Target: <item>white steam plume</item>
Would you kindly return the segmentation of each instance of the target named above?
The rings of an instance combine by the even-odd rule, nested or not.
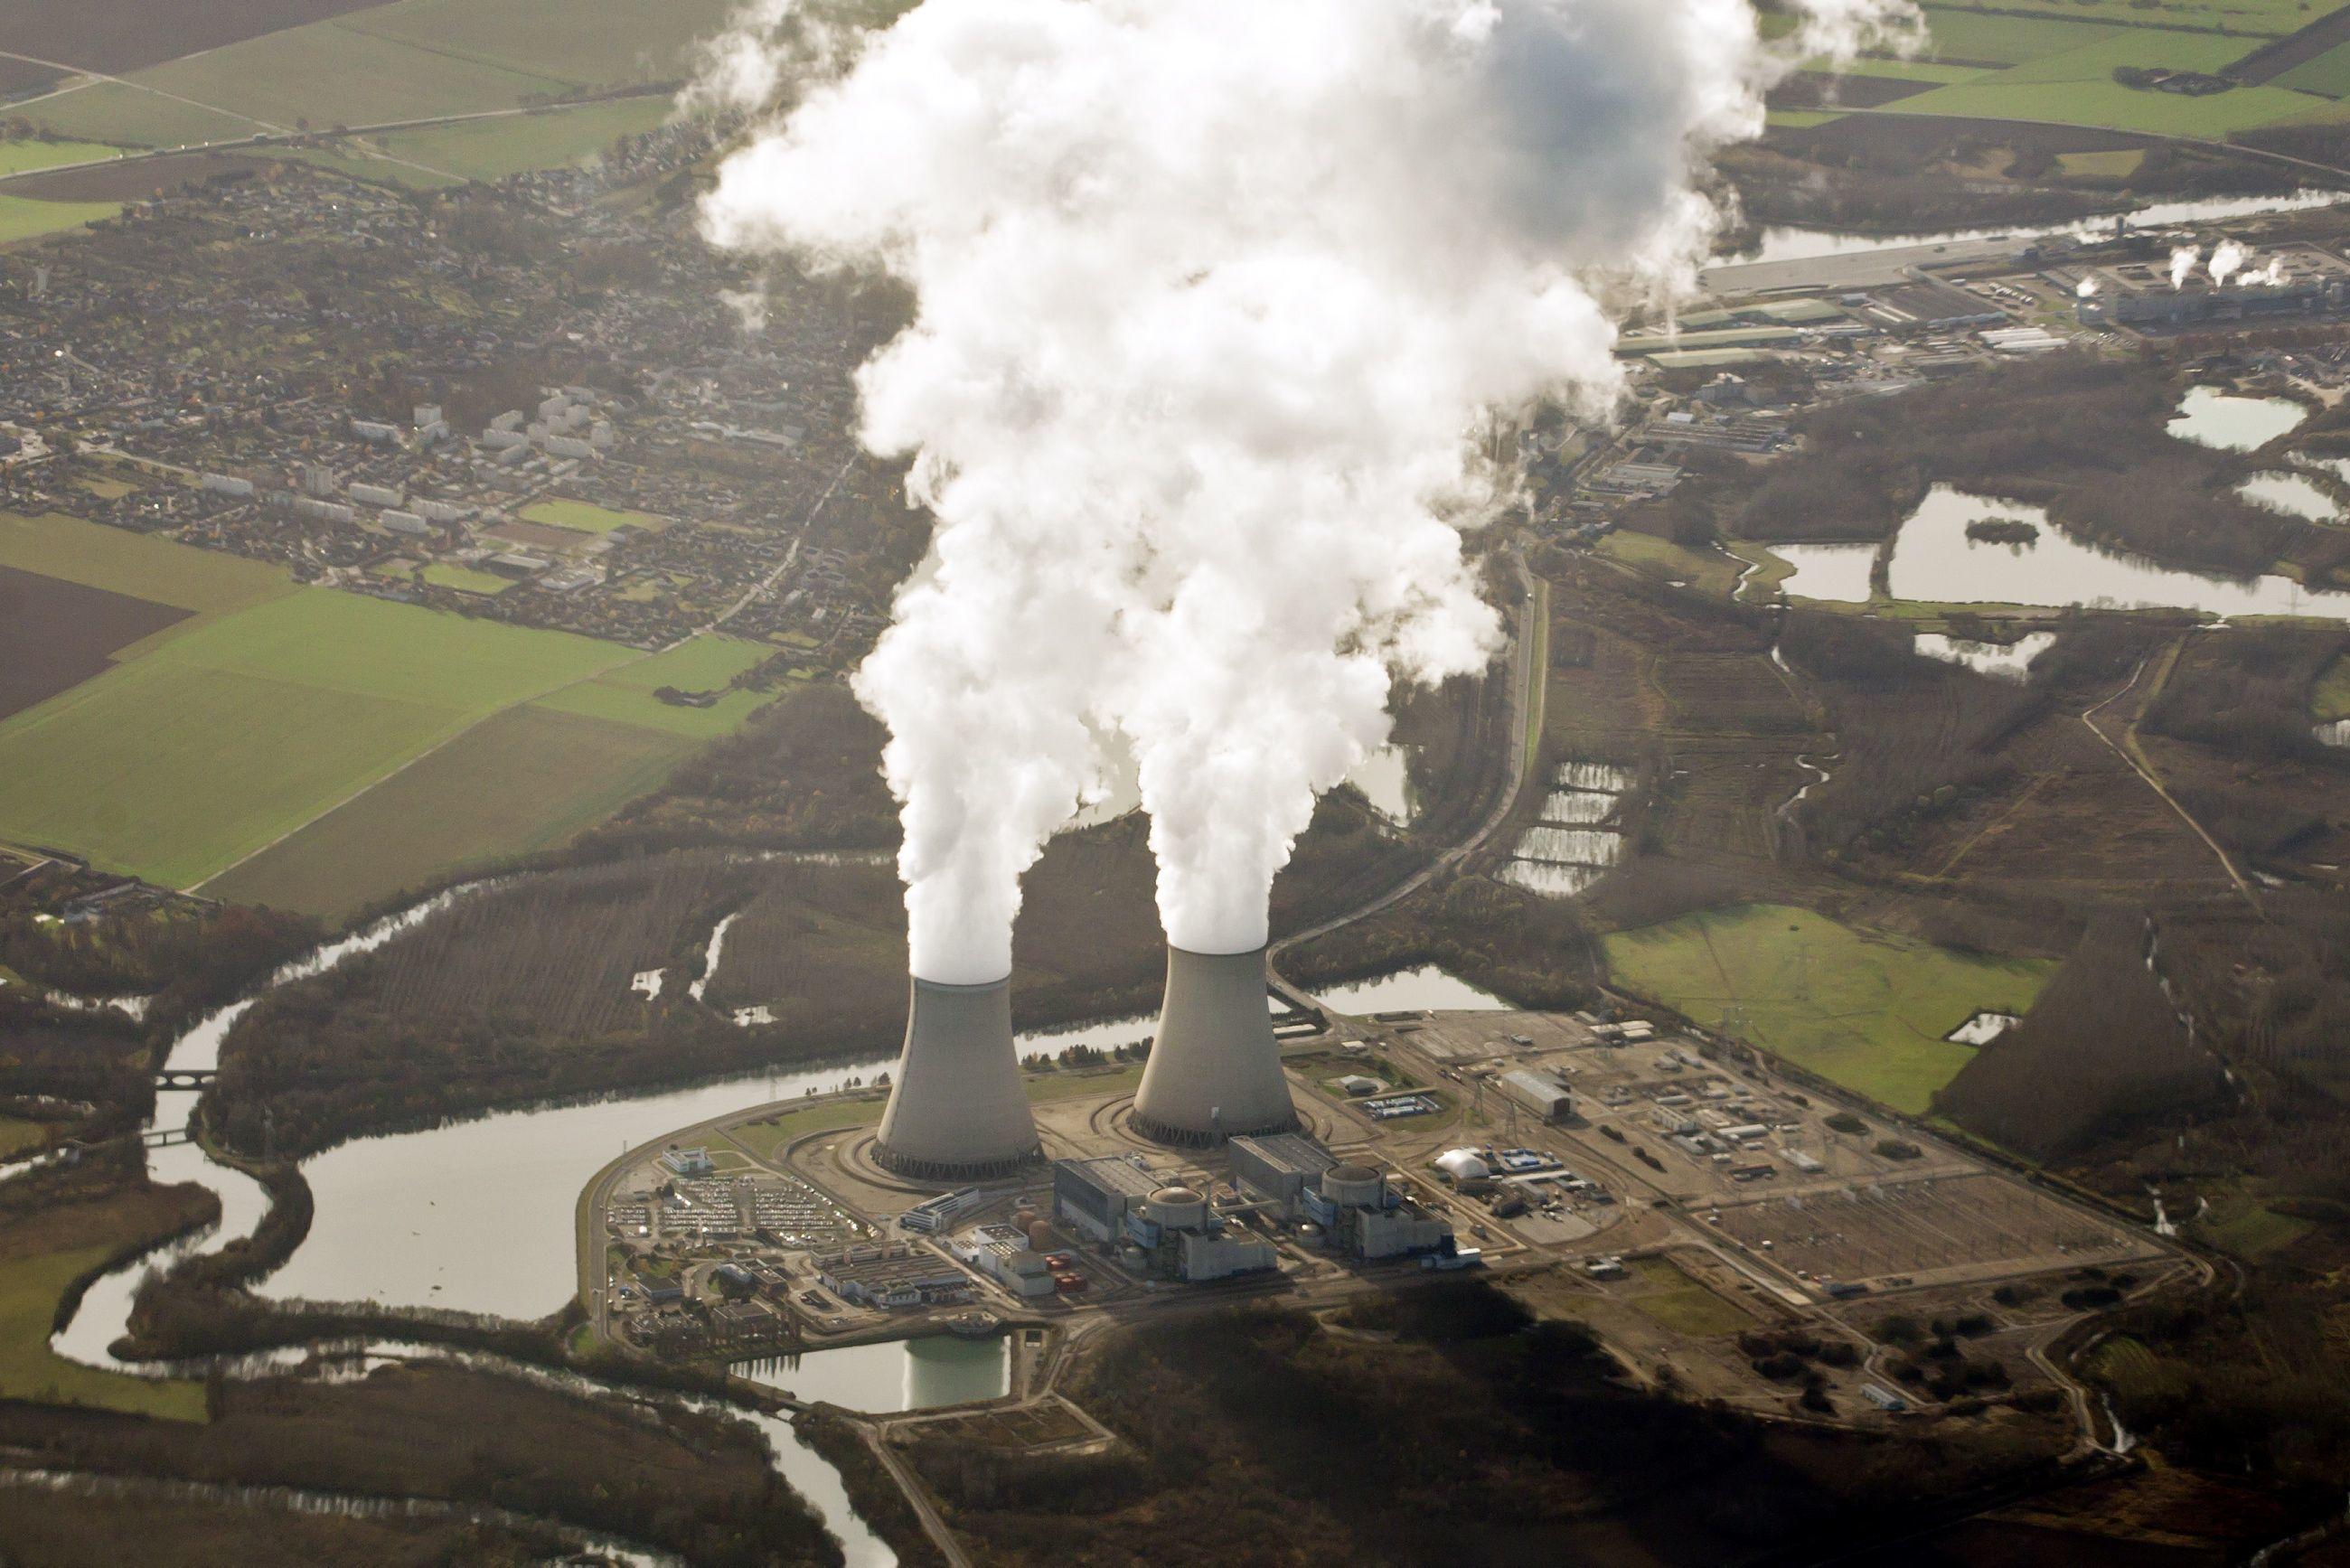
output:
[[[2247,248],[2232,239],[2221,240],[2214,249],[2206,267],[2214,285],[2224,286],[2230,277],[2242,266],[2250,254]]]
[[[2076,285],[2075,293],[2077,298],[2087,299],[2095,296],[2098,291],[2098,286],[2095,280],[2090,277],[2085,277]]]
[[[2199,246],[2181,246],[2171,250],[2169,264],[2169,276],[2173,290],[2180,289],[2200,258],[2200,251]]]
[[[809,13],[769,8],[717,51],[713,98],[797,94],[723,164],[702,218],[714,243],[887,270],[911,288],[916,322],[859,372],[868,446],[914,458],[915,491],[938,517],[932,555],[857,686],[893,734],[886,767],[904,807],[914,970],[935,981],[992,980],[1006,971],[1017,877],[1099,770],[1102,732],[1122,731],[1137,756],[1170,940],[1200,951],[1242,951],[1263,941],[1269,886],[1324,791],[1386,738],[1390,685],[1481,669],[1498,640],[1460,538],[1491,511],[1500,483],[1476,452],[1482,413],[1554,397],[1582,416],[1602,414],[1620,389],[1611,349],[1620,312],[1684,288],[1705,256],[1720,216],[1698,187],[1708,151],[1761,130],[1762,89],[1807,57],[1902,39],[1908,0],[1804,0],[1783,46],[1762,44],[1749,0],[931,0],[853,44]]]

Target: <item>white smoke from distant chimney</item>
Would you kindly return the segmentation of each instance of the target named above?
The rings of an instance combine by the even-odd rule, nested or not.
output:
[[[2172,249],[2169,263],[2169,275],[2171,286],[2176,290],[2180,289],[2200,258],[2200,249],[2196,246],[2182,246]]]
[[[2077,298],[2085,299],[2092,297],[2098,292],[2098,286],[2094,278],[2085,277],[2076,285],[2075,293]]]
[[[2216,246],[2207,265],[2208,273],[2216,286],[2224,286],[2230,277],[2242,266],[2250,254],[2247,248],[2232,239],[2223,240]]]
[[[1711,149],[1761,131],[1763,89],[1804,58],[1903,37],[1908,0],[1800,0],[1794,34],[1765,47],[1748,0],[931,0],[854,45],[773,1],[714,54],[709,97],[753,103],[782,85],[800,99],[724,161],[702,218],[714,243],[887,270],[911,287],[917,321],[859,372],[868,446],[914,458],[915,493],[938,517],[932,554],[857,686],[893,733],[886,769],[903,805],[915,972],[940,981],[993,980],[1006,970],[1017,877],[1098,772],[1106,727],[1130,740],[1160,867],[1160,908],[1170,940],[1197,952],[1239,951],[1263,942],[1268,888],[1324,791],[1387,737],[1392,679],[1431,681],[1483,666],[1497,639],[1461,545],[1498,493],[1472,437],[1483,412],[1551,397],[1596,418],[1619,391],[1614,320],[1690,285],[1721,219],[1696,184]]]

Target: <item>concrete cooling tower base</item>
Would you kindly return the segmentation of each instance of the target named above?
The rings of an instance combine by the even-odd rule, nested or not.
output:
[[[941,985],[916,977],[912,982],[907,1033],[889,1100],[872,1154],[876,1163],[894,1174],[917,1180],[950,1182],[1012,1175],[1041,1160],[1041,1149],[1019,1068],[1010,1020],[1009,979],[982,985]]]
[[[1230,954],[1201,954],[1170,945],[1162,1013],[1135,1100],[1131,1126],[1156,1141],[1185,1147],[1210,1147],[1232,1137],[1292,1130],[1297,1124],[1268,1011],[1264,950]]]

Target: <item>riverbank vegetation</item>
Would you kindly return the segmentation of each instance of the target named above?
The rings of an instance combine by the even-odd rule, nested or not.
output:
[[[1832,1528],[1847,1542],[1898,1517],[1909,1528],[1957,1491],[2030,1471],[2051,1456],[2054,1429],[2030,1419],[2005,1427],[1946,1427],[1913,1442],[1773,1427],[1632,1388],[1586,1331],[1569,1320],[1531,1324],[1523,1309],[1482,1283],[1416,1293],[1392,1339],[1329,1332],[1306,1314],[1272,1307],[1121,1329],[1076,1370],[1071,1395],[1126,1439],[1124,1448],[1085,1459],[1042,1459],[917,1441],[911,1456],[956,1527],[1001,1564],[1214,1563],[1254,1560],[1271,1539],[1297,1564],[1416,1563],[1440,1561],[1621,1561],[1710,1564],[1788,1551]]]

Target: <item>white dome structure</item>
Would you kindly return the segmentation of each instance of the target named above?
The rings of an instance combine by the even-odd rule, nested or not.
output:
[[[1476,1150],[1466,1147],[1458,1147],[1440,1155],[1435,1162],[1438,1168],[1457,1183],[1492,1179],[1492,1168]]]

